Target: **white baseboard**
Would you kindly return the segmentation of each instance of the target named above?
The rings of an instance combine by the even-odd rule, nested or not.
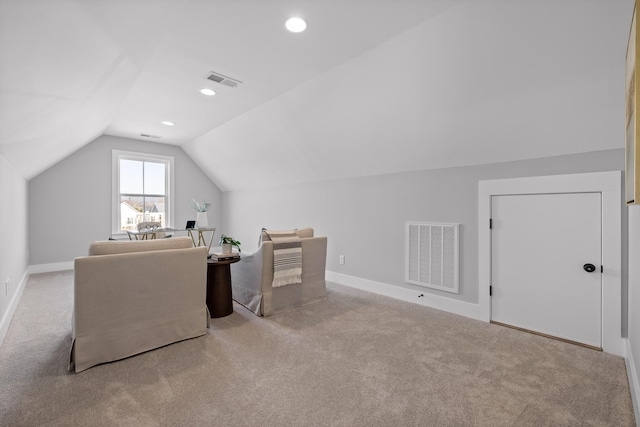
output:
[[[0,322],[0,346],[3,342],[14,314],[20,300],[21,296],[29,277],[29,273],[27,269],[24,274],[7,308]]]
[[[326,271],[326,280],[347,286],[394,298],[400,300],[417,304],[449,312],[478,320],[484,320],[479,305],[450,298],[396,286],[329,271]]]
[[[48,264],[32,265],[28,266],[15,292],[12,297],[6,310],[0,320],[0,346],[3,342],[14,314],[20,300],[25,287],[31,274],[60,271],[71,270],[74,268],[74,261],[66,262]]]
[[[74,264],[73,260],[68,262],[63,262],[46,264],[30,265],[28,268],[28,273],[33,274],[51,272],[71,270],[75,269],[74,268]]]
[[[628,338],[623,338],[626,350],[625,361],[631,396],[635,414],[636,425],[640,425],[640,409],[638,399],[640,396],[640,383],[638,378],[638,374],[631,347],[630,346],[630,342]]]

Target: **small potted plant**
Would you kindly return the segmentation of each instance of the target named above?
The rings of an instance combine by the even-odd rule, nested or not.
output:
[[[240,249],[241,242],[237,241],[231,237],[224,235],[221,235],[219,243],[222,247],[222,253],[227,254],[232,252],[232,248],[235,247],[237,248],[239,253],[241,252],[241,247]]]
[[[192,200],[192,207],[197,211],[196,224],[196,228],[204,228],[208,227],[208,218],[206,213],[208,209],[211,205],[209,202],[204,202],[200,203],[193,199]]]

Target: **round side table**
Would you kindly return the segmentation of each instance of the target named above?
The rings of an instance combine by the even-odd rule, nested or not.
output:
[[[230,264],[237,262],[241,259],[237,259],[216,261],[218,260],[207,259],[207,288],[206,303],[210,313],[211,318],[223,317],[233,313],[233,306],[231,280]]]

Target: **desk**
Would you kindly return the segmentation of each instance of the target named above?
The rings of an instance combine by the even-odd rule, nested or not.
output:
[[[211,248],[211,247],[216,228],[194,228],[192,229],[187,229],[187,231],[192,240],[194,247],[202,246],[206,246],[209,253]],[[207,244],[204,234],[206,232],[211,232],[211,235]],[[198,235],[197,242],[194,233]]]
[[[151,229],[133,230],[125,230],[130,240],[149,240],[156,239],[158,233],[167,233],[177,231],[181,231],[171,228],[155,228],[157,229],[149,228]]]
[[[181,231],[187,231],[189,237],[191,237],[194,247],[202,246],[206,246],[209,252],[210,252],[216,228],[204,228],[184,229],[166,228],[155,228],[157,229],[149,228],[151,229],[133,230],[125,230],[130,240],[152,240],[157,238],[157,233],[167,233]],[[209,232],[211,233],[207,243],[204,233]]]
[[[220,261],[209,259],[207,263],[207,286],[206,303],[210,313],[211,318],[223,317],[233,313],[233,306],[231,280],[230,264],[237,262],[241,259],[236,259]]]

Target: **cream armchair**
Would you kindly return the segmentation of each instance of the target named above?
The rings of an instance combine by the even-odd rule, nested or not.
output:
[[[313,237],[313,228],[294,230],[301,239],[302,249],[302,283],[283,286],[272,288],[274,265],[273,242],[268,240],[268,236],[263,232],[260,246],[256,252],[249,254],[243,253],[240,261],[231,265],[231,274],[233,299],[240,303],[259,316],[267,316],[314,302],[326,299],[326,286],[325,277],[326,263],[327,237]]]
[[[206,334],[209,322],[206,297],[207,251],[205,247],[194,248],[189,236],[161,240],[95,242],[90,245],[89,256],[75,258],[74,285],[74,303],[72,325],[72,344],[69,368],[79,372],[99,364],[124,358],[182,340]]]

